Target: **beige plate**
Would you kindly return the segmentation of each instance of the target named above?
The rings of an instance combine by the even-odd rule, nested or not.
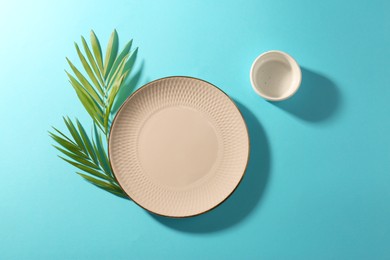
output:
[[[129,197],[142,207],[153,213],[170,217],[187,217],[197,215],[212,209],[224,201],[236,188],[243,176],[247,165],[249,154],[249,139],[245,122],[238,109],[228,96],[210,83],[198,79],[187,77],[169,77],[154,81],[141,88],[128,98],[119,111],[112,125],[109,141],[109,155],[113,171],[119,183]]]

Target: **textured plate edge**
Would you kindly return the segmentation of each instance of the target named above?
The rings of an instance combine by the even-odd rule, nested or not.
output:
[[[173,218],[178,219],[194,217],[207,213],[215,209],[225,202],[226,200],[230,198],[237,189],[241,183],[246,173],[250,158],[250,138],[248,128],[245,120],[243,115],[241,111],[237,105],[231,97],[221,89],[215,85],[205,80],[199,78],[188,76],[166,76],[168,77],[159,78],[149,82],[145,84],[132,93],[123,103],[120,107],[115,115],[111,125],[109,134],[108,143],[108,154],[110,167],[112,171],[114,177],[117,182],[123,191],[127,196],[131,200],[137,205],[148,212],[161,217]],[[160,214],[152,211],[146,208],[133,199],[125,190],[117,178],[113,169],[111,162],[110,144],[111,142],[111,134],[117,118],[123,108],[131,99],[131,98],[141,90],[147,87],[151,84],[165,79],[170,79],[173,78],[182,78],[193,79],[201,81],[209,84],[214,87],[226,96],[231,103],[235,106],[239,113],[244,124],[247,134],[248,148],[247,159],[244,170],[239,181],[233,190],[219,203],[207,210],[196,214],[191,215],[179,216],[173,216]]]

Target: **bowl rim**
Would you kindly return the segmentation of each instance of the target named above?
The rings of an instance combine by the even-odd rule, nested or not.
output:
[[[271,50],[263,53],[256,57],[256,58],[253,62],[250,71],[250,79],[252,87],[257,94],[267,100],[272,101],[282,101],[287,99],[294,95],[298,90],[301,84],[302,80],[302,74],[301,69],[299,65],[295,59],[292,56],[285,52],[277,50]],[[286,57],[291,67],[293,67],[297,68],[297,72],[293,75],[298,79],[296,84],[292,85],[293,91],[292,91],[287,95],[283,95],[279,97],[273,97],[269,96],[262,92],[261,91],[256,85],[254,78],[255,71],[254,71],[256,64],[257,64],[267,55],[274,53],[278,55]]]

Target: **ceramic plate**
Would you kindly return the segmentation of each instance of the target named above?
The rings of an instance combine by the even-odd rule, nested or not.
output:
[[[245,122],[234,102],[223,92],[211,84],[202,80],[186,77],[170,77],[154,81],[141,88],[128,98],[119,111],[113,122],[109,139],[109,156],[114,174],[123,189],[133,201],[149,211],[159,215],[174,217],[187,217],[204,213],[222,203],[235,189],[241,180],[247,165],[249,154],[249,138]]]

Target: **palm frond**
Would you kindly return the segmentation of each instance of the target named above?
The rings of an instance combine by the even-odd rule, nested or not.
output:
[[[100,164],[106,173],[109,173],[113,178],[113,176],[110,165],[108,156],[103,145],[102,138],[97,129],[95,123],[94,126],[94,134],[93,145],[95,150]]]
[[[80,85],[84,88],[99,105],[103,105],[103,99],[98,93],[96,90],[96,88],[92,86],[90,82],[84,76],[72,63],[67,57],[66,59],[72,70],[76,76]],[[68,75],[69,77],[69,73],[67,73]],[[72,78],[75,80],[73,76]]]
[[[103,113],[101,108],[93,98],[88,92],[72,75],[67,72],[66,72],[69,78],[71,84],[75,90],[77,95],[79,98],[84,107],[88,113],[95,122],[99,124],[102,124]]]
[[[132,44],[132,40],[130,40],[125,46],[121,52],[122,53],[119,53],[115,60],[114,64],[113,65],[114,68],[117,68],[122,61],[125,60],[126,55],[129,55],[130,53],[131,48]],[[114,71],[115,70],[111,69],[110,73],[107,78],[107,81],[110,81],[111,78]]]
[[[107,48],[106,53],[104,64],[104,77],[106,78],[108,75],[116,58],[118,51],[118,45],[119,47],[118,40],[118,36],[116,30],[114,30],[111,35]]]
[[[55,148],[61,153],[60,158],[82,171],[76,173],[92,184],[122,198],[128,198],[126,194],[117,182],[114,176],[111,168],[107,151],[107,142],[111,121],[113,114],[113,105],[121,88],[132,71],[137,55],[137,48],[132,51],[132,39],[119,52],[119,38],[116,30],[114,30],[111,35],[107,46],[104,61],[100,43],[95,33],[91,30],[90,37],[90,47],[84,37],[81,37],[82,49],[75,42],[75,48],[84,72],[76,67],[67,57],[66,59],[71,69],[70,72],[66,71],[70,84],[74,89],[80,101],[91,118],[93,125],[90,137],[83,126],[77,119],[73,122],[70,118],[64,116],[63,120],[70,135],[65,134],[54,127],[52,132],[49,132],[50,137],[56,142]]]
[[[103,82],[102,84],[100,83],[98,78],[94,73],[91,66],[90,65],[87,61],[85,57],[80,50],[77,44],[75,42],[75,47],[78,54],[80,60],[83,66],[89,77],[93,83],[95,87],[98,91],[100,95],[104,95],[104,92],[102,86]]]
[[[91,30],[90,37],[90,39],[94,55],[95,55],[95,60],[97,64],[100,71],[102,72],[103,70],[103,64],[102,53],[99,41],[95,34],[93,30]]]
[[[92,54],[90,49],[84,37],[81,36],[81,39],[83,44],[84,50],[86,54],[90,65],[91,65],[94,72],[94,73],[98,79],[101,86],[105,84],[104,83],[101,73],[101,72],[98,67],[98,64],[97,64],[95,59]]]
[[[79,175],[92,184],[113,194],[120,197],[128,199],[128,197],[125,197],[123,193],[123,190],[119,187],[121,186],[114,185],[110,183],[105,182],[93,177],[82,173],[76,172]]]
[[[68,58],[67,61],[74,75],[67,73],[71,84],[74,88],[78,97],[86,110],[98,127],[102,129],[104,134],[108,136],[110,119],[112,116],[110,104],[114,101],[119,87],[113,88],[114,85],[122,84],[129,75],[134,63],[137,50],[131,52],[132,40],[129,41],[119,53],[119,38],[115,29],[111,35],[106,51],[104,61],[102,57],[102,53],[99,41],[94,32],[91,30],[91,40],[92,52],[85,39],[81,37],[84,53],[75,42],[75,48],[85,73],[84,75]]]
[[[119,185],[114,177],[110,168],[106,149],[103,147],[100,132],[94,123],[92,132],[93,132],[92,138],[88,137],[84,129],[78,120],[74,123],[68,118],[64,118],[64,121],[71,136],[67,136],[60,132],[59,134],[54,127],[55,132],[50,132],[50,135],[57,144],[53,146],[63,154],[59,157],[85,173],[76,172],[82,177],[96,186],[104,189],[116,195],[124,198],[128,198]]]

